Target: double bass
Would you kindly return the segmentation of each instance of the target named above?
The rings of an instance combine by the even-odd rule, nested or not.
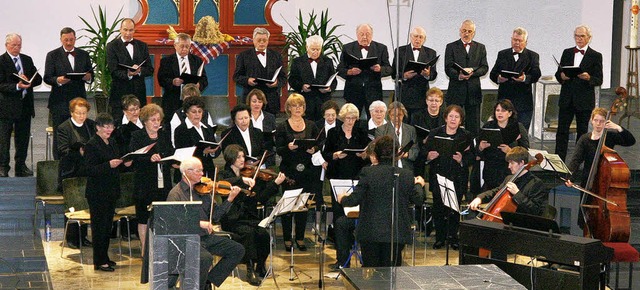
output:
[[[584,236],[598,239],[604,242],[628,242],[630,234],[630,215],[627,210],[626,201],[627,192],[629,188],[630,171],[628,166],[615,150],[605,146],[607,129],[604,128],[598,144],[585,189],[600,197],[596,199],[589,194],[584,194],[581,203],[585,221]],[[615,115],[623,104],[627,94],[626,89],[620,87],[616,89],[616,94],[620,96],[614,101],[606,119],[610,121],[611,115]]]

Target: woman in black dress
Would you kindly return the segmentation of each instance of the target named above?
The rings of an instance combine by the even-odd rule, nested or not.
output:
[[[267,103],[266,95],[260,89],[254,89],[249,92],[246,103],[250,108],[250,118],[252,127],[261,130],[263,133],[263,141],[264,139],[263,149],[271,152],[275,151],[274,146],[275,148],[274,132],[276,128],[276,119],[275,115],[263,110]],[[269,166],[275,165],[275,155],[272,155],[266,159],[266,165]]]
[[[175,129],[174,136],[175,147],[176,149],[194,146],[198,146],[193,155],[195,157],[201,160],[205,171],[205,176],[213,177],[214,173],[214,165],[213,160],[219,153],[219,146],[206,146],[198,145],[201,140],[212,142],[216,142],[215,135],[215,129],[204,123],[202,119],[204,110],[204,100],[202,97],[195,96],[187,98],[183,102],[183,108],[187,116],[184,122]]]
[[[87,176],[86,195],[91,215],[91,223],[93,246],[93,261],[95,270],[113,272],[116,264],[108,256],[110,237],[116,202],[120,195],[120,171],[125,167],[131,166],[132,161],[123,162],[117,143],[111,136],[114,130],[114,120],[109,114],[101,113],[96,117],[96,134],[88,142],[85,147],[86,168]]]
[[[445,125],[431,131],[428,137],[427,144],[427,160],[430,166],[429,173],[429,186],[433,196],[433,214],[436,233],[436,241],[433,246],[434,250],[442,247],[447,239],[455,251],[458,247],[457,234],[459,222],[459,214],[455,211],[445,206],[442,198],[441,193],[437,179],[437,175],[441,175],[454,183],[456,195],[459,204],[462,198],[467,191],[468,176],[469,174],[468,167],[474,156],[468,145],[471,139],[470,135],[465,129],[460,127],[464,120],[464,111],[460,106],[454,105],[449,105],[444,112]],[[453,155],[449,156],[440,155],[439,151],[442,148],[436,148],[435,143],[436,136],[440,137],[453,139],[452,145],[455,144],[458,150],[455,150]]]
[[[136,131],[131,134],[131,139],[129,147],[130,152],[134,151],[154,143],[155,144],[148,153],[139,157],[134,157],[133,169],[135,173],[135,193],[134,197],[136,210],[136,216],[138,220],[138,233],[141,243],[141,252],[146,253],[144,251],[149,213],[147,207],[154,201],[165,201],[172,186],[170,172],[171,163],[161,163],[160,160],[165,157],[173,155],[174,150],[170,141],[170,136],[168,130],[161,126],[164,116],[162,108],[155,104],[148,104],[140,110],[140,119],[144,125],[144,129]]]
[[[482,179],[485,181],[482,187],[482,191],[490,190],[499,186],[504,180],[506,176],[511,174],[508,166],[508,162],[505,160],[506,154],[512,148],[518,146],[528,149],[529,145],[528,134],[526,129],[518,120],[516,110],[511,101],[507,99],[503,99],[498,101],[494,107],[493,119],[484,124],[483,128],[498,129],[505,129],[509,130],[509,127],[515,126],[520,133],[517,139],[508,144],[491,144],[482,139],[478,144],[478,154],[481,161],[484,161],[484,169],[482,173]]]
[[[121,120],[115,120],[116,128],[113,134],[120,147],[120,152],[124,154],[128,152],[132,133],[139,130],[143,129],[144,125],[140,118],[140,102],[135,95],[124,95],[122,99],[123,116]]]
[[[294,144],[294,139],[317,139],[319,131],[313,122],[303,118],[305,110],[305,100],[303,96],[296,93],[290,95],[285,104],[285,110],[289,118],[277,126],[276,133],[276,151],[282,158],[280,165],[280,171],[296,182],[293,185],[283,184],[284,190],[303,188],[303,192],[318,194],[318,192],[314,192],[314,184],[313,179],[318,177],[318,169],[311,163],[311,157],[318,149],[317,145],[310,148],[304,148]],[[295,232],[296,246],[302,251],[306,251],[306,246],[304,243],[304,235],[307,218],[307,212],[301,212],[282,216],[283,233],[285,249],[289,251],[292,246],[292,217],[295,217]]]

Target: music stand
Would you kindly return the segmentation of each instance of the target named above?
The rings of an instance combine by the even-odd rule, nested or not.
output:
[[[546,232],[555,233],[559,234],[560,232],[558,224],[555,220],[545,218],[540,216],[521,213],[501,211],[500,214],[502,218],[505,225],[507,225],[530,229],[535,230]]]
[[[460,214],[460,211],[454,184],[453,181],[450,180],[441,175],[437,174],[437,180],[440,191],[442,201],[445,206],[450,208],[454,210]],[[449,265],[449,249],[450,245],[449,240],[449,236],[450,221],[452,213],[449,211],[447,211],[446,216],[447,220],[446,227],[446,231],[445,244],[446,254],[445,265]]]

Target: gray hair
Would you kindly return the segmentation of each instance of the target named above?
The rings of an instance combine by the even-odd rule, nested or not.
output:
[[[423,27],[419,26],[415,26],[411,31],[411,34],[414,35],[421,35],[426,37],[426,31]]]
[[[590,27],[585,24],[582,24],[575,27],[574,32],[580,28],[581,28],[585,29],[586,33],[586,35],[590,38],[592,37],[592,33]]]
[[[322,48],[323,43],[324,41],[322,37],[318,35],[312,35],[306,39],[306,47],[308,50],[311,46],[312,45],[318,45]]]
[[[385,111],[387,110],[387,106],[386,105],[383,101],[377,100],[373,102],[372,102],[369,107],[369,111],[373,111],[373,110],[378,107],[382,107],[386,110]]]
[[[266,28],[260,27],[256,27],[253,32],[253,38],[254,38],[259,34],[263,35],[267,35],[268,39],[270,37],[270,33]]]
[[[525,42],[527,41],[528,37],[528,33],[526,29],[522,27],[517,27],[513,30],[513,34],[514,33],[522,36]]]
[[[462,22],[461,26],[465,24],[471,25],[473,28],[473,29],[475,33],[476,27],[475,22],[469,19],[467,19]]]
[[[12,39],[16,37],[20,39],[22,41],[21,35],[16,33],[9,33],[8,35],[7,33],[5,40],[5,44],[9,43]]]
[[[175,42],[181,41],[185,41],[191,43],[191,38],[188,34],[184,33],[178,33]]]
[[[371,31],[373,34],[373,29],[372,25],[371,25],[367,23],[362,23],[364,24],[359,24],[356,28],[356,34],[361,28],[365,27],[368,27]]]
[[[183,175],[187,170],[195,168],[194,167],[194,166],[203,164],[202,163],[198,158],[191,156],[190,156],[181,161],[180,167],[180,171]]]

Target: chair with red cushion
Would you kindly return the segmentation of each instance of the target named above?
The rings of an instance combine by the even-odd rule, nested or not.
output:
[[[604,245],[614,249],[614,256],[611,262],[616,262],[616,278],[615,289],[632,289],[632,281],[633,267],[633,263],[640,261],[640,255],[637,249],[636,249],[628,243],[620,242],[605,242]],[[624,262],[629,263],[629,277],[628,288],[618,288],[620,262]]]

